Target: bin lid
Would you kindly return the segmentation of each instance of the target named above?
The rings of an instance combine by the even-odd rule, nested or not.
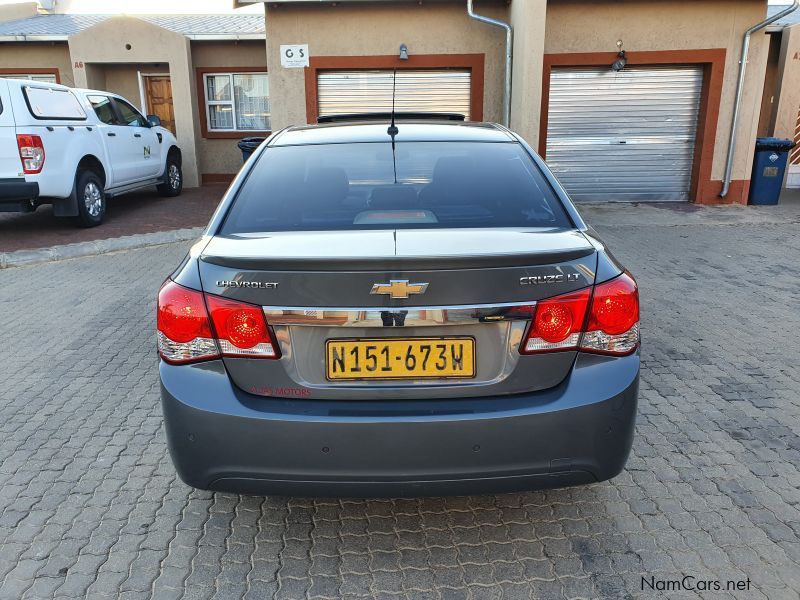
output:
[[[267,139],[264,137],[248,137],[240,140],[237,145],[242,150],[253,150],[257,149],[260,144]]]
[[[762,137],[756,139],[756,151],[767,151],[771,150],[776,151],[789,151],[796,145],[793,140],[773,137]]]

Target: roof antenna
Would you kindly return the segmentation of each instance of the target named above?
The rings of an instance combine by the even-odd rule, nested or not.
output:
[[[396,77],[397,69],[395,68],[393,72],[393,83],[392,102],[391,123],[387,131],[388,135],[392,136],[392,141],[394,145],[394,137],[399,133],[399,129],[395,126],[395,108],[396,86]]]
[[[393,72],[393,82],[392,105],[391,122],[387,132],[391,137],[392,143],[393,169],[394,173],[394,183],[397,184],[396,153],[395,136],[400,132],[395,123],[395,108],[396,86],[396,77],[397,69],[395,68]]]

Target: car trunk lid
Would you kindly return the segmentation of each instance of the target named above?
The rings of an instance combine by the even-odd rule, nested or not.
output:
[[[318,398],[369,399],[390,393],[396,397],[460,397],[527,392],[552,387],[564,379],[575,357],[574,351],[525,356],[518,351],[536,301],[593,285],[596,267],[596,250],[581,233],[570,229],[535,229],[394,230],[346,232],[292,232],[258,235],[252,234],[213,238],[200,256],[200,274],[205,292],[262,306],[281,348],[281,359],[224,358],[233,382],[249,392],[271,396],[308,396]],[[331,340],[388,340],[473,340],[474,372],[464,377],[422,377],[410,379],[330,380],[326,347]]]
[[[580,232],[560,230],[400,230],[348,232],[284,233],[214,237],[201,255],[201,272],[205,291],[264,306],[305,307],[435,306],[519,302],[541,299],[591,284],[594,276],[594,248]],[[370,293],[374,282],[392,279],[413,279],[422,277],[434,278],[423,294],[404,299]],[[499,277],[498,286],[488,285],[493,277]]]

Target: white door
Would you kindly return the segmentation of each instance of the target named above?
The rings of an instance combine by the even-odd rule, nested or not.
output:
[[[18,178],[24,175],[17,142],[14,115],[12,110],[8,84],[0,78],[0,178]]]
[[[616,73],[608,67],[576,68],[554,68],[551,73],[546,153],[547,162],[575,201],[688,201],[689,197],[703,77],[702,66],[674,66],[633,66]]]
[[[103,95],[92,94],[87,96],[100,122],[98,126],[108,158],[108,167],[111,172],[107,174],[107,187],[114,187],[131,182],[136,179],[137,173],[132,154],[132,147],[127,135],[128,129],[120,124],[119,120],[110,97]]]
[[[129,103],[121,98],[115,97],[115,102],[123,130],[122,135],[130,147],[129,151],[135,174],[134,180],[153,178],[161,174],[160,145],[156,132],[148,124],[146,118]]]
[[[395,99],[396,112],[435,113],[452,113],[463,114],[468,121],[470,116],[471,71],[467,69],[437,70],[410,70],[402,69],[396,71],[396,84],[394,80],[395,71],[388,70],[323,71],[318,74],[318,115],[323,116],[391,112],[393,86],[396,86]]]

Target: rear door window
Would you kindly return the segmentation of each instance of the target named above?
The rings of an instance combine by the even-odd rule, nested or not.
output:
[[[363,143],[273,147],[265,150],[240,189],[222,227],[222,234],[289,231],[421,228],[548,227],[566,228],[572,225],[560,202],[538,167],[519,143],[457,142],[397,142],[394,152],[390,143]]]
[[[113,105],[110,98],[106,96],[94,95],[90,95],[88,98],[99,120],[104,123],[109,125],[113,125],[117,124],[116,112],[114,112]]]
[[[46,87],[26,86],[22,90],[30,112],[34,118],[44,120],[86,120],[86,115],[80,103],[76,97],[70,90]]]

